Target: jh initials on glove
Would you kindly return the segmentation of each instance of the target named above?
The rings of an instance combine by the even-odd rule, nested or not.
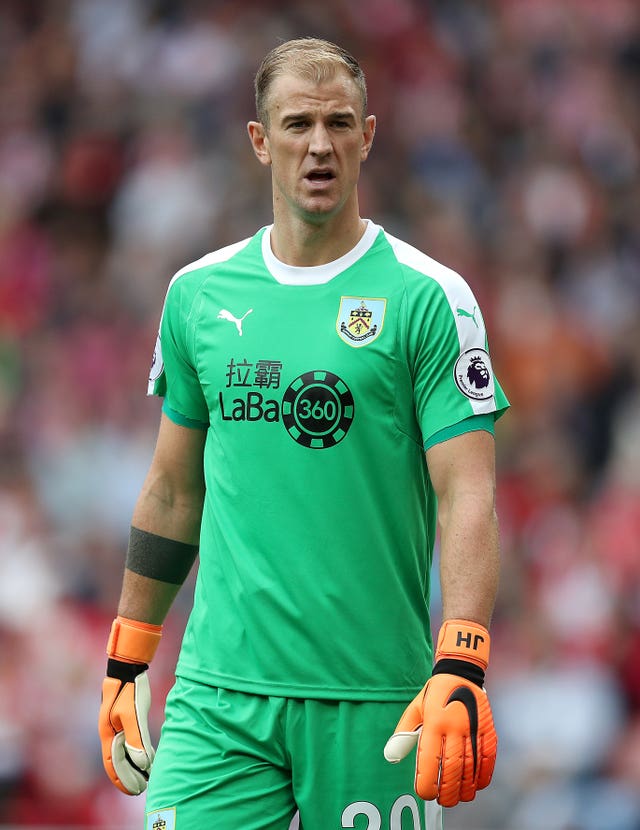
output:
[[[162,627],[118,616],[113,622],[107,646],[107,671],[102,687],[102,700],[99,715],[99,730],[104,768],[114,785],[127,795],[138,795],[146,789],[149,772],[155,753],[150,737],[148,726],[148,716],[151,700],[150,688],[147,673],[148,665],[154,655],[160,640]]]
[[[432,677],[406,709],[384,749],[385,758],[393,764],[405,758],[417,743],[415,786],[416,793],[425,800],[435,800],[444,807],[452,807],[460,802],[473,800],[477,791],[489,786],[496,761],[497,738],[489,701],[483,686],[490,650],[490,635],[486,628],[476,623],[458,619],[444,621],[439,634]]]

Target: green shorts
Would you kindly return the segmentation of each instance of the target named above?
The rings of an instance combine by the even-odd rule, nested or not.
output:
[[[410,759],[395,766],[385,761],[382,750],[404,708],[404,703],[354,702],[293,699],[261,696],[215,688],[178,678],[167,699],[165,720],[148,787],[145,830],[259,830],[338,830],[349,827],[358,830],[442,830],[442,810],[434,803],[419,800],[413,790],[414,767]]]

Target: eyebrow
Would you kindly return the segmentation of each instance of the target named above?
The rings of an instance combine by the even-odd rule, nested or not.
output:
[[[299,111],[301,112],[285,113],[280,120],[283,125],[289,122],[308,119],[312,117],[311,111]],[[351,120],[355,122],[357,118],[353,111],[349,110],[350,111],[332,111],[326,116],[328,119]]]

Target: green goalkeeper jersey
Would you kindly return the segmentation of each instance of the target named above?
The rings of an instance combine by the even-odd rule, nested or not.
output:
[[[460,276],[370,222],[355,249],[327,265],[299,269],[279,262],[271,252],[269,227],[244,241],[212,253],[178,271],[168,288],[150,379],[150,393],[164,396],[163,412],[180,425],[207,430],[204,461],[206,486],[195,597],[179,657],[177,674],[208,684],[266,695],[363,700],[407,700],[424,682],[431,671],[430,574],[436,527],[436,505],[425,462],[426,447],[469,429],[493,428],[493,421],[509,405],[492,372],[482,316],[470,288]]]

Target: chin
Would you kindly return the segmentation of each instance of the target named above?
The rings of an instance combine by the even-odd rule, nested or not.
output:
[[[318,223],[335,216],[340,213],[344,205],[333,200],[323,200],[322,202],[314,200],[310,203],[300,204],[300,213],[309,221]]]

